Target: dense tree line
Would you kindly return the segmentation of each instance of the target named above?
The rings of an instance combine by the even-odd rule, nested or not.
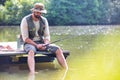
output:
[[[45,5],[48,11],[48,13],[44,16],[46,16],[48,20],[50,25],[74,25],[97,24],[120,24],[120,1],[118,0],[2,0],[2,2],[0,4],[0,25],[19,25],[21,21],[22,18],[26,15],[30,13],[31,13],[30,10],[35,2],[43,2]]]

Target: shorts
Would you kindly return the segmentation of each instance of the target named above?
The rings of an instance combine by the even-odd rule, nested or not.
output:
[[[55,46],[51,45],[46,46],[46,49],[44,50],[40,50],[36,49],[36,47],[30,44],[25,44],[24,46],[24,50],[28,53],[31,49],[35,54],[37,51],[46,51],[50,53],[55,53],[57,51],[58,47],[58,46],[53,45]],[[38,43],[38,42],[37,41],[37,43]]]

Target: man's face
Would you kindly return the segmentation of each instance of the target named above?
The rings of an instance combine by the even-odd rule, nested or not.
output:
[[[41,14],[40,12],[34,12],[34,17],[38,19],[40,18]]]

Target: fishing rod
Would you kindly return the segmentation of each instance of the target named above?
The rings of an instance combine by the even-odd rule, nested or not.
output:
[[[47,46],[54,43],[62,41],[66,39],[68,39],[72,38],[77,37],[84,34],[89,33],[87,30],[86,32],[82,33],[80,33],[76,36],[71,36],[73,35],[65,37],[54,41],[47,44],[44,46]],[[95,29],[96,30],[91,30],[91,32],[98,31],[98,30],[102,30],[104,28],[98,28],[97,30]]]
[[[63,38],[62,38],[49,43],[44,46],[47,46],[54,43],[62,41],[66,39],[69,39],[77,36],[70,37],[72,36],[68,36]]]

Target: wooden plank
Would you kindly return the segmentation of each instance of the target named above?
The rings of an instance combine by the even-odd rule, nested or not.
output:
[[[0,64],[18,64],[27,63],[27,56],[22,56],[27,54],[26,53],[24,50],[2,50],[4,51],[0,51]],[[36,54],[43,54],[39,56],[37,55],[38,56],[35,55],[35,61],[38,62],[53,62],[55,58],[56,57],[54,53],[50,53],[45,51],[38,51]],[[69,51],[63,51],[64,56],[66,59],[69,54]],[[42,56],[43,55],[45,56]]]
[[[0,52],[0,56],[12,56],[21,55],[28,54],[23,50],[1,50]],[[54,53],[49,52],[45,51],[37,51],[36,54],[41,54],[53,57],[56,57]],[[69,56],[69,54],[70,56],[69,51],[65,51],[64,49],[63,53],[65,57]]]
[[[7,55],[12,56],[17,55],[21,55],[28,54],[23,50],[4,50],[0,51],[0,56],[9,56]],[[36,53],[43,54],[48,54],[50,53],[43,51],[38,52]]]
[[[5,64],[3,65],[10,64],[20,64],[27,63],[27,56],[15,57],[17,56],[0,56],[0,65],[3,64],[1,65]],[[35,56],[35,61],[36,63],[43,62],[53,62],[55,59],[55,57],[43,56]]]

